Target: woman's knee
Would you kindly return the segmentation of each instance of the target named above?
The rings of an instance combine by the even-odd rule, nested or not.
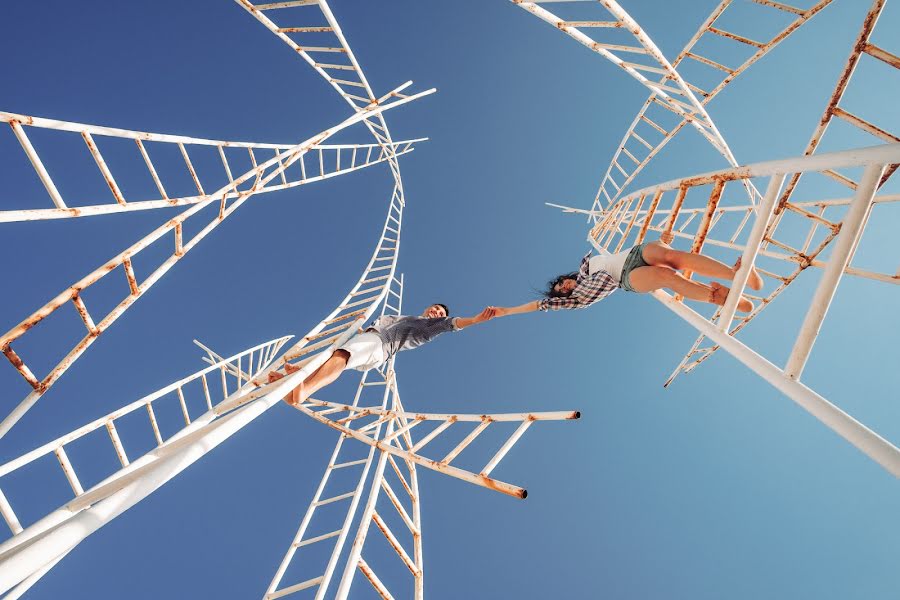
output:
[[[667,267],[673,267],[672,261],[677,259],[677,251],[673,250],[670,246],[658,241],[649,243],[645,245],[642,251],[642,255],[645,261],[650,265],[661,265]]]
[[[669,287],[678,275],[675,271],[667,267],[651,265],[634,269],[629,276],[629,283],[636,292],[644,293],[665,287]]]

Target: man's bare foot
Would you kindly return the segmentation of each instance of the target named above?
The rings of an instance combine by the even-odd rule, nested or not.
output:
[[[731,290],[727,287],[720,284],[718,282],[712,281],[710,284],[710,294],[709,299],[711,303],[723,306]],[[738,303],[737,310],[746,313],[752,311],[754,307],[753,303],[748,299],[742,296]]]
[[[300,367],[288,362],[285,362],[285,369],[288,374],[290,374],[300,370]]]
[[[750,288],[754,290],[761,290],[764,282],[754,266],[751,270],[747,283]],[[742,257],[739,256],[733,268],[733,272],[737,273],[742,263]]]
[[[284,377],[284,374],[281,373],[277,371],[272,371],[268,373],[268,383],[272,383]]]

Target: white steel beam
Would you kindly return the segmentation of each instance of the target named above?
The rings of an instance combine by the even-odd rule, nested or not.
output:
[[[887,165],[881,164],[872,164],[867,167],[856,191],[856,195],[843,221],[828,262],[810,305],[785,368],[786,375],[793,379],[799,379],[838,286],[861,236],[867,216],[872,206],[872,199]]]

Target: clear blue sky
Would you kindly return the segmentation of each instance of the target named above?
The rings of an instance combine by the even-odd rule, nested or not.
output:
[[[533,427],[494,474],[530,489],[522,502],[422,470],[427,595],[432,599],[495,598],[845,599],[893,597],[899,587],[898,481],[737,363],[722,353],[665,391],[661,385],[694,339],[693,331],[652,299],[619,293],[588,311],[505,319],[443,338],[397,361],[404,404],[412,410],[468,412],[581,409],[581,421]],[[647,93],[620,70],[508,2],[344,2],[332,7],[377,93],[410,79],[439,93],[388,115],[394,137],[431,137],[402,163],[408,201],[401,255],[409,311],[442,300],[458,315],[471,315],[486,304],[520,304],[550,276],[574,266],[586,250],[584,222],[543,206],[546,201],[588,206],[614,149]],[[2,462],[202,367],[193,337],[226,354],[287,333],[302,335],[341,299],[368,259],[390,197],[388,170],[376,169],[251,200],[212,234],[117,322],[0,444]],[[72,4],[55,0],[20,7],[0,38],[7,65],[0,110],[106,125],[224,139],[296,142],[348,116],[348,109],[306,64],[234,3],[211,0]],[[34,588],[28,598],[241,598],[261,596],[317,485],[335,434],[280,405],[148,499],[85,541]],[[741,163],[800,155],[836,80],[869,2],[837,1],[722,93],[709,110]],[[850,279],[840,289],[803,379],[894,442],[900,440],[897,287]],[[150,212],[89,219],[3,225],[3,327],[7,328],[174,213]],[[668,57],[676,54],[716,2],[674,3],[657,0],[625,4]],[[898,132],[897,73],[864,61],[846,100]],[[745,340],[782,365],[802,312],[789,296],[748,329]],[[689,131],[640,178],[646,184],[725,166]],[[45,202],[10,131],[0,132],[0,190],[5,204]],[[16,491],[56,468],[48,464],[2,486],[26,522],[65,500],[65,482],[59,476],[53,489]],[[52,171],[66,189],[106,193],[84,151],[77,161],[58,156]],[[861,259],[897,263],[896,209],[867,233]],[[19,350],[48,367],[78,328],[65,326],[62,333],[37,334]],[[890,5],[873,40],[896,54],[900,12]],[[26,388],[12,368],[2,368],[0,385],[7,408],[25,396]],[[74,448],[70,457],[89,474],[98,448]],[[356,384],[349,380],[330,389],[326,399],[345,399]],[[810,273],[797,289],[811,290],[818,275]],[[736,31],[759,31],[746,22],[733,24]]]

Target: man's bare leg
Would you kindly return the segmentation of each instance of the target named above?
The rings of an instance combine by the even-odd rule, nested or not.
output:
[[[645,266],[630,271],[629,282],[636,292],[646,293],[662,288],[666,288],[689,299],[720,305],[724,304],[729,289],[715,282],[710,286],[689,280],[673,269],[663,266]],[[742,297],[737,308],[742,312],[748,312],[753,309],[753,304],[747,299]]]
[[[322,365],[289,393],[283,400],[292,406],[302,403],[314,393],[333,382],[338,378],[347,365],[350,355],[346,350],[336,350]],[[280,373],[273,372],[268,375],[270,383],[283,377]],[[298,371],[297,367],[285,366],[288,373]]]

